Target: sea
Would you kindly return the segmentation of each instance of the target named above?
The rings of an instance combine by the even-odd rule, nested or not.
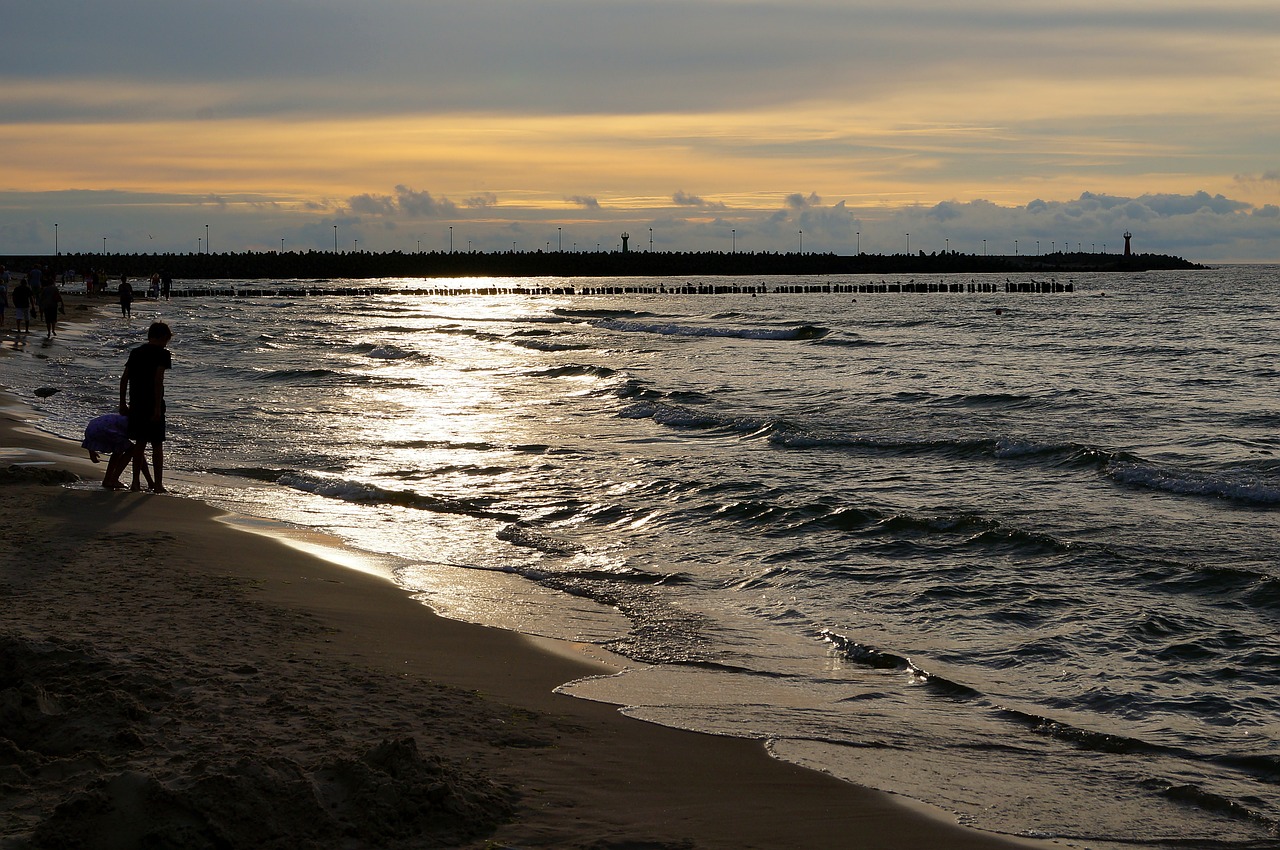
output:
[[[123,360],[154,318],[172,324],[166,480],[177,492],[280,527],[331,534],[443,616],[597,646],[628,659],[624,672],[564,684],[566,694],[618,704],[627,715],[675,727],[764,740],[774,756],[937,807],[971,827],[1084,848],[1280,848],[1280,266],[1225,266],[1194,271],[1062,275],[1071,292],[1004,292],[1006,283],[1046,282],[1045,275],[935,276],[928,283],[992,283],[999,292],[777,292],[925,280],[921,276],[548,280],[178,281],[173,301],[137,301],[131,322],[106,298],[97,321],[65,327],[52,345],[3,343],[29,355],[0,357],[0,383],[31,404],[38,427],[78,440],[88,419],[114,408]],[[239,297],[184,295],[204,286],[237,289]],[[734,284],[766,292],[689,294]],[[287,294],[298,286],[340,294]],[[552,294],[495,292],[517,286]]]

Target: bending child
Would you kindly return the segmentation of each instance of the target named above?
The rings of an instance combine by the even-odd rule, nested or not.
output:
[[[124,489],[125,485],[120,480],[120,476],[134,455],[134,445],[127,437],[128,417],[113,413],[96,417],[87,424],[82,445],[88,452],[90,460],[94,463],[100,463],[100,453],[108,453],[109,457],[102,485],[104,488],[113,490]],[[150,472],[144,460],[141,472],[149,486],[154,486]]]

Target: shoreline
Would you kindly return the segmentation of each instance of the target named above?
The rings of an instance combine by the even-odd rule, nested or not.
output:
[[[223,511],[179,495],[112,493],[95,486],[100,472],[74,444],[27,426],[20,401],[2,394],[3,465],[26,464],[3,478],[0,506],[15,521],[0,544],[6,566],[0,569],[0,655],[17,675],[0,686],[7,693],[0,745],[0,848],[94,844],[105,833],[122,848],[165,837],[188,846],[277,846],[651,848],[749,847],[948,848],[975,850],[1061,846],[964,829],[936,810],[773,759],[762,741],[708,736],[626,718],[615,706],[553,693],[557,685],[611,670],[568,646],[555,648],[518,634],[440,618],[386,579],[323,559],[281,540],[220,521]],[[56,470],[72,471],[86,481],[63,486]]]

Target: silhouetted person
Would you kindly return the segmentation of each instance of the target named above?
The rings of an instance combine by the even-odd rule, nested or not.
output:
[[[56,328],[59,311],[65,314],[65,303],[53,279],[46,281],[38,296],[39,305],[47,328],[47,339],[56,336]]]
[[[120,284],[118,290],[118,296],[123,316],[126,318],[131,318],[131,306],[134,294],[133,289],[126,276],[122,273]]]
[[[11,294],[15,310],[15,333],[30,332],[29,324],[31,308],[34,295],[26,279],[20,281]]]
[[[167,346],[173,335],[169,326],[163,322],[154,322],[149,326],[147,342],[131,351],[120,381],[120,413],[128,417],[127,437],[135,441],[132,491],[141,490],[139,476],[146,463],[146,447],[148,443],[152,445],[152,466],[154,474],[153,492],[166,492],[163,483],[163,444],[165,436],[164,374],[171,368],[172,362]]]
[[[133,457],[135,446],[127,437],[128,420],[126,416],[115,413],[98,416],[87,424],[82,445],[88,452],[90,459],[93,463],[99,463],[101,453],[110,454],[102,484],[103,488],[114,490],[124,489],[125,485],[120,480],[120,475]],[[144,466],[141,472],[151,487],[155,485],[148,469]]]

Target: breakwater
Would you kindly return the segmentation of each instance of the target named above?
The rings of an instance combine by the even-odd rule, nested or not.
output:
[[[219,254],[62,254],[58,256],[0,258],[10,270],[22,273],[37,263],[59,274],[71,269],[80,274],[93,270],[116,282],[122,273],[136,281],[166,274],[176,281],[280,280],[285,281],[398,279],[402,280],[533,279],[737,277],[748,278],[852,275],[874,277],[894,275],[998,275],[1029,274],[1048,277],[1085,273],[1130,273],[1157,270],[1182,270],[1202,268],[1184,259],[1167,255],[1060,252],[1044,255],[979,255],[955,253],[876,255],[869,254],[617,252],[385,253],[311,251],[307,252],[254,252]]]

